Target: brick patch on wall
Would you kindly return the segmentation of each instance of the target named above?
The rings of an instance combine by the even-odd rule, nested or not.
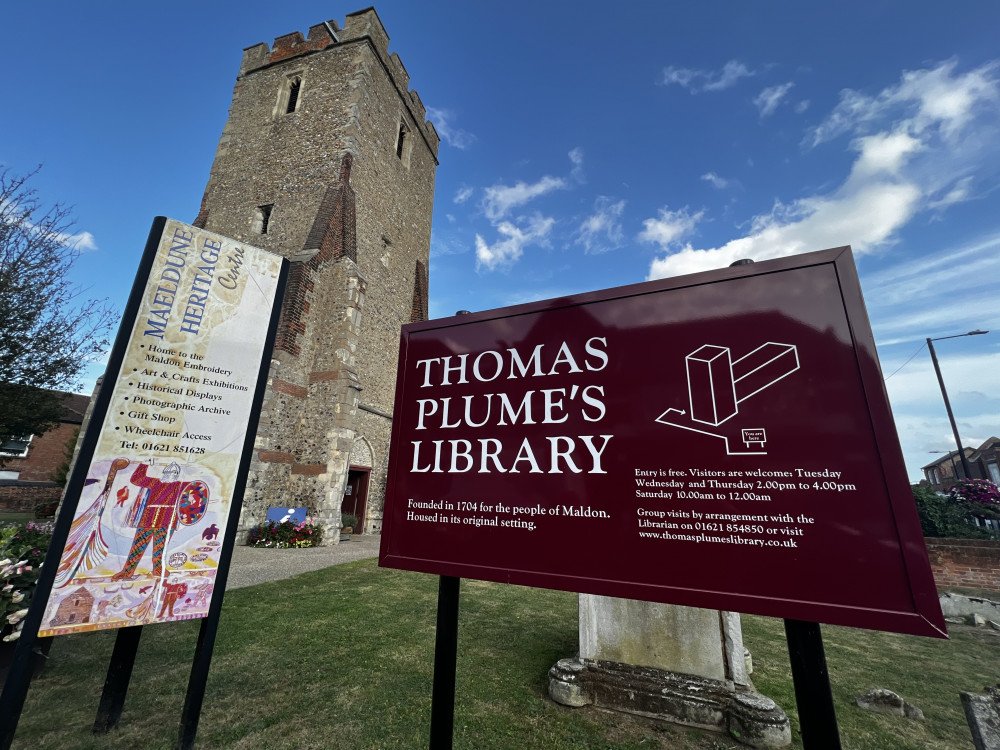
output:
[[[271,383],[272,388],[276,391],[297,398],[305,398],[308,394],[307,388],[285,381],[274,378]]]
[[[284,463],[291,464],[295,463],[295,456],[291,453],[278,451],[260,450],[258,453],[259,460],[264,463]]]
[[[975,540],[927,538],[926,542],[932,569],[936,584],[939,588],[954,586],[977,588],[1000,591],[1000,542],[989,540]]]
[[[18,485],[0,485],[0,509],[7,511],[33,511],[37,504],[45,502],[58,501],[61,495],[62,489],[55,485],[27,485],[22,484]]]
[[[324,464],[294,464],[291,469],[291,473],[295,475],[317,476],[326,472],[328,467]]]

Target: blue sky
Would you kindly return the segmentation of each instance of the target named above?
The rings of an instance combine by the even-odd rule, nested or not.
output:
[[[942,341],[936,346],[964,444],[975,445],[1000,432],[1000,131],[1000,5],[992,3],[784,2],[755,3],[405,2],[393,0],[375,6],[442,138],[431,251],[431,317],[484,309],[724,266],[737,257],[770,258],[850,244],[854,249],[910,477],[954,444],[924,339],[988,328],[993,334]],[[188,221],[195,217],[230,100],[243,48],[360,9],[326,2],[76,2],[13,3],[4,9],[6,64],[0,72],[7,93],[0,118],[0,163],[20,172],[45,164],[34,183],[44,199],[74,206],[82,255],[75,269],[78,282],[123,307],[152,216],[161,214]]]

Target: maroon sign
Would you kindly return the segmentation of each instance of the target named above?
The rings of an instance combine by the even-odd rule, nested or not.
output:
[[[383,567],[909,633],[947,637],[850,250],[843,248],[525,305],[403,326],[380,558]]]

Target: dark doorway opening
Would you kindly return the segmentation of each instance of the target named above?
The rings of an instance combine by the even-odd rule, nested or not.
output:
[[[341,508],[341,514],[349,514],[357,517],[357,524],[354,528],[353,533],[360,534],[364,533],[369,478],[370,474],[370,468],[350,466],[349,473]]]

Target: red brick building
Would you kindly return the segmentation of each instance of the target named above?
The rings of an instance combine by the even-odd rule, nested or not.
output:
[[[58,426],[44,433],[28,436],[22,440],[14,440],[0,447],[0,452],[5,460],[0,470],[0,509],[11,510],[32,510],[37,503],[59,499],[62,490],[53,480],[53,474],[65,460],[67,446],[82,423],[90,398],[84,394],[60,393],[64,401],[63,415]]]
[[[993,436],[976,449],[965,447],[964,452],[971,471],[971,479],[988,479],[1000,485],[1000,438]],[[966,478],[960,455],[956,449],[922,468],[926,484],[936,492],[946,493],[958,480]]]

